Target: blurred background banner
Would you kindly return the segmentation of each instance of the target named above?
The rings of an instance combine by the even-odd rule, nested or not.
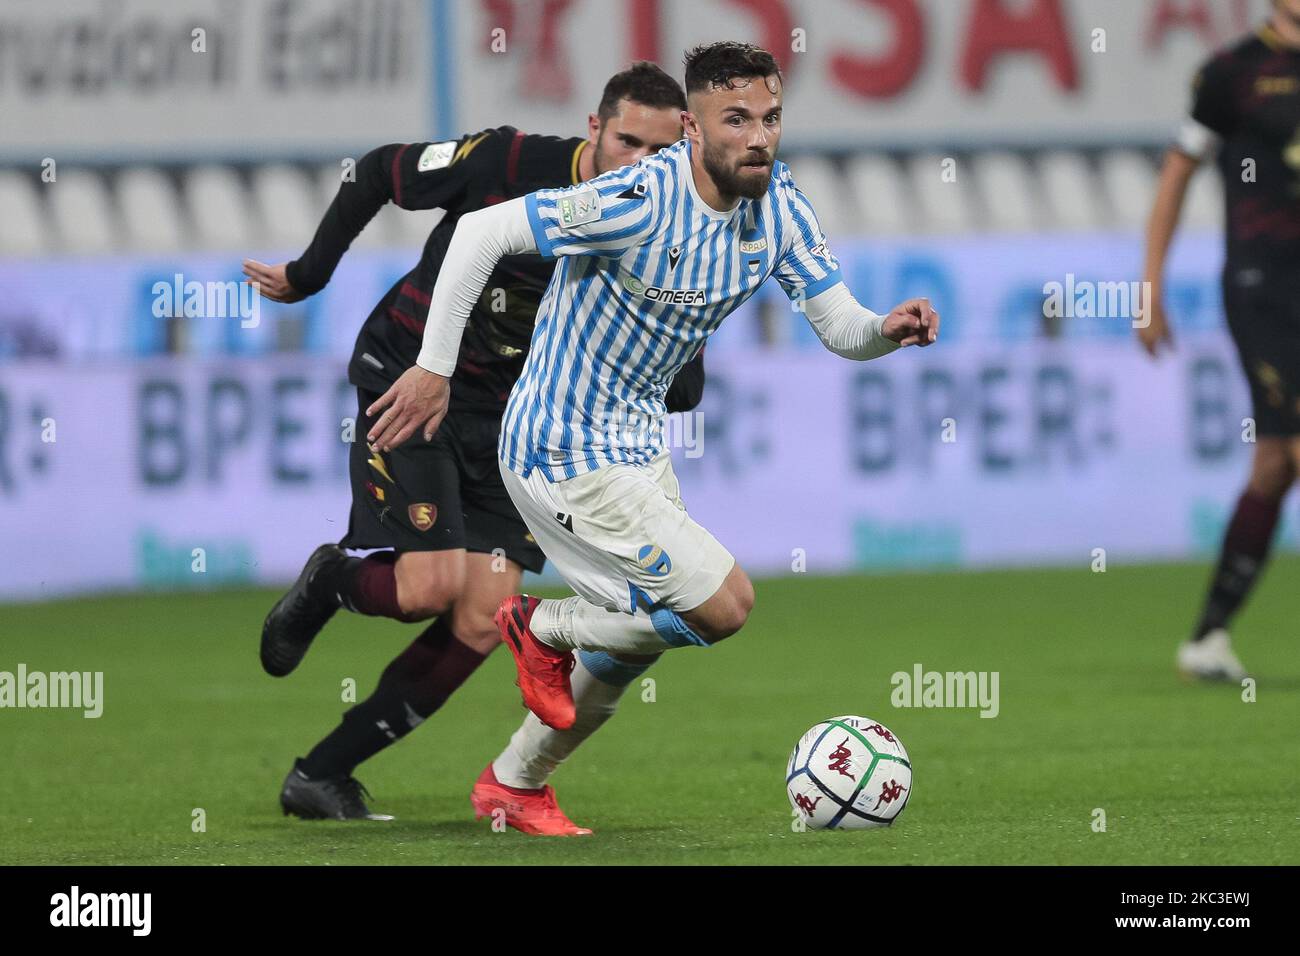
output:
[[[340,422],[356,413],[356,399],[340,363],[282,356],[271,359],[209,362],[172,358],[143,362],[106,362],[83,368],[32,364],[6,370],[0,386],[0,419],[7,437],[4,463],[0,468],[0,522],[7,542],[24,542],[23,557],[0,574],[0,596],[36,598],[103,589],[207,587],[278,580],[295,575],[303,542],[340,538],[347,527],[346,446]],[[41,421],[57,427],[56,442],[41,442]]]
[[[1107,560],[1192,557],[1212,549],[1249,460],[1247,395],[1223,321],[1218,282],[1222,253],[1218,183],[1209,171],[1195,178],[1164,289],[1180,347],[1154,364],[1135,345],[1143,235],[1161,150],[1183,115],[1195,65],[1265,16],[1268,0],[1025,0],[731,2],[670,0],[175,0],[8,1],[0,11],[0,540],[23,548],[0,572],[0,599],[29,599],[106,589],[199,587],[290,579],[314,545],[341,537],[347,522],[346,448],[356,401],[343,369],[361,323],[379,297],[412,266],[439,213],[385,209],[360,237],[325,291],[295,306],[258,301],[239,281],[242,257],[281,262],[302,252],[350,163],[381,143],[447,138],[494,125],[578,136],[606,78],[636,57],[653,58],[677,75],[684,46],[726,36],[768,44],[789,71],[783,155],[818,211],[853,292],[878,311],[910,295],[929,295],[944,317],[938,349],[860,366],[827,354],[776,286],[767,287],[724,325],[707,350],[708,386],[697,420],[684,429],[701,443],[675,449],[686,502],[746,566],[759,573],[1090,562],[1104,540]],[[918,496],[934,508],[922,522],[906,516]],[[1283,524],[1282,547],[1297,545],[1294,522]]]
[[[471,126],[487,124],[501,102],[517,101],[549,129],[590,108],[588,94],[627,59],[646,58],[680,69],[682,51],[695,44],[730,37],[752,41],[772,51],[787,74],[785,142],[795,148],[849,147],[885,143],[949,143],[955,135],[975,141],[1088,141],[1152,136],[1168,130],[1187,102],[1191,74],[1210,49],[1249,29],[1267,10],[1268,0],[783,0],[638,0],[517,4],[502,0],[483,3],[456,21],[462,49],[468,52],[457,72],[458,120]],[[521,56],[494,54],[488,32],[507,10],[526,39]]]
[[[6,126],[1,149],[6,157],[53,156],[92,162],[138,159],[260,157],[268,153],[334,155],[359,143],[384,142],[397,130],[400,138],[422,138],[430,120],[433,62],[429,48],[435,7],[417,0],[59,0],[9,0],[0,13],[0,109]]]
[[[0,16],[0,112],[6,128],[0,148],[6,158],[58,155],[92,161],[139,158],[264,158],[267,154],[325,157],[395,139],[445,138],[510,120],[535,131],[576,132],[606,79],[632,59],[653,59],[677,73],[686,46],[723,37],[751,40],[772,50],[788,73],[786,144],[799,148],[851,148],[878,143],[948,143],[955,136],[981,142],[1142,140],[1169,132],[1187,101],[1191,73],[1211,49],[1248,30],[1268,8],[1265,0],[712,0],[93,0],[8,0]]]
[[[1250,410],[1226,334],[1218,327],[1214,290],[1219,252],[1210,236],[1184,242],[1172,273],[1171,296],[1187,317],[1178,355],[1153,366],[1133,345],[1131,315],[1063,315],[1044,336],[1045,283],[1073,286],[1070,309],[1086,305],[1085,290],[1114,280],[1139,250],[1130,238],[1056,237],[1021,238],[937,239],[924,244],[845,240],[837,250],[850,281],[869,302],[889,302],[928,287],[951,324],[943,347],[898,361],[852,364],[826,353],[779,289],[766,293],[726,323],[710,349],[707,397],[693,420],[668,429],[687,502],[748,568],[764,573],[916,567],[1086,562],[1102,540],[1109,560],[1189,557],[1211,548],[1249,455],[1241,436]],[[399,253],[362,252],[322,295],[295,307],[265,307],[254,327],[237,315],[162,318],[154,314],[158,298],[177,302],[178,277],[227,279],[233,264],[218,257],[5,265],[1,276],[33,310],[47,288],[67,288],[49,321],[23,333],[48,345],[50,358],[8,363],[0,377],[0,519],[10,537],[32,543],[25,560],[3,575],[3,597],[39,597],[88,589],[266,583],[290,578],[313,542],[340,538],[347,521],[346,445],[354,436],[355,398],[344,373],[357,318],[408,261]],[[275,334],[288,328],[305,349],[286,353]],[[924,521],[905,517],[918,496],[931,503]],[[188,343],[190,355],[165,355],[168,340]],[[203,549],[205,572],[194,574],[195,548]]]
[[[811,350],[732,349],[711,366],[706,399],[692,422],[671,421],[668,430],[686,502],[747,568],[766,573],[1092,562],[1099,542],[1107,546],[1103,561],[1187,557],[1212,548],[1249,452],[1240,438],[1248,405],[1223,333],[1208,333],[1153,370],[1123,341],[1033,342],[1017,347],[980,344],[916,356],[907,363],[850,364]],[[0,597],[35,598],[103,588],[208,586],[282,581],[293,576],[313,543],[341,538],[347,523],[346,441],[351,439],[356,400],[340,362],[276,356],[212,361],[172,358],[77,367],[35,362],[6,370],[0,387],[0,517],[6,540],[26,542],[22,556],[0,576]],[[911,517],[917,500],[928,503],[925,518]],[[1283,529],[1283,545],[1294,547],[1294,532]]]

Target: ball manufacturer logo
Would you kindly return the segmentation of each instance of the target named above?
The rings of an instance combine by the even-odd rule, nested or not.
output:
[[[856,780],[855,776],[847,771],[852,754],[847,745],[848,737],[846,737],[829,756],[828,770],[835,771],[852,780]]]
[[[820,795],[814,800],[803,794],[793,794],[793,791],[791,795],[794,802],[802,812],[807,815],[811,816],[815,810],[817,805],[824,796]]]
[[[898,783],[891,778],[888,782],[882,784],[882,790],[876,805],[873,810],[878,809],[883,804],[891,803],[896,799],[898,799],[907,788]]]
[[[865,726],[864,731],[873,731],[886,740],[892,743],[897,743],[896,739],[890,731],[878,723]]]
[[[421,532],[428,531],[435,524],[437,516],[436,506],[430,503],[416,503],[408,506],[408,516],[413,526]]]
[[[666,575],[672,569],[671,560],[659,545],[646,545],[641,547],[638,553],[638,563],[641,568],[651,574],[659,576]]]

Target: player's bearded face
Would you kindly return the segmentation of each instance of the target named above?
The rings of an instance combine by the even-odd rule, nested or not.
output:
[[[706,101],[699,113],[702,151],[701,158],[704,168],[722,194],[754,199],[761,198],[769,187],[781,132],[781,91],[778,77],[770,77],[736,81],[730,89],[715,89],[704,95]]]

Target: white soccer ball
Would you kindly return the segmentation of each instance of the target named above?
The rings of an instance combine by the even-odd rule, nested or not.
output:
[[[787,766],[786,787],[792,808],[799,812],[809,829],[854,829],[890,826],[906,806],[911,793],[912,777],[910,760],[903,744],[890,730],[878,722],[860,716],[841,716],[818,723],[803,735],[792,752]]]

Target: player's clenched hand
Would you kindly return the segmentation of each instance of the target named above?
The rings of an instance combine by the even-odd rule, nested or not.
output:
[[[1150,291],[1148,300],[1145,304],[1146,313],[1136,325],[1136,330],[1140,343],[1151,357],[1157,357],[1162,341],[1166,348],[1173,348],[1173,336],[1164,311],[1162,301],[1162,291],[1159,285],[1149,281],[1146,285]]]
[[[384,453],[404,443],[422,426],[426,442],[432,438],[447,411],[450,392],[449,378],[428,371],[417,365],[410,368],[377,400],[365,412],[370,418],[380,415],[366,436],[369,442]]]
[[[263,297],[282,303],[291,303],[303,300],[307,296],[293,287],[288,281],[286,270],[287,263],[270,265],[251,259],[244,259],[243,264],[243,273],[255,286]]]
[[[939,313],[931,307],[928,298],[914,298],[897,305],[886,317],[882,329],[883,336],[903,346],[916,345],[924,347],[934,343],[939,335],[940,320]]]

